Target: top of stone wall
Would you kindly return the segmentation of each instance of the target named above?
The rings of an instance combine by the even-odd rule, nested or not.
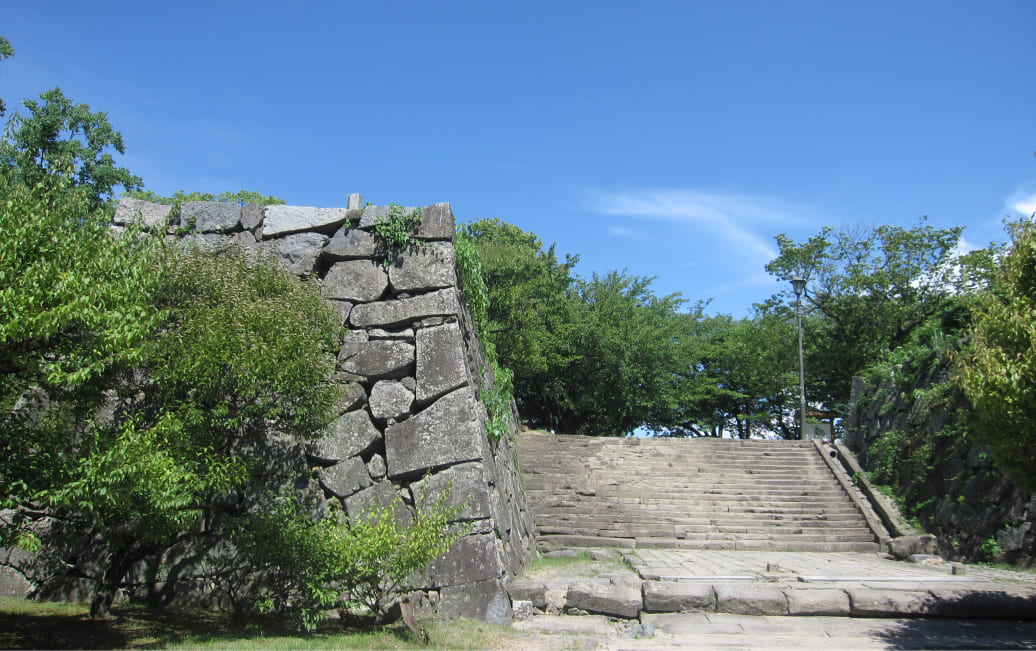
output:
[[[350,194],[345,208],[332,208],[280,205],[261,206],[255,205],[239,206],[233,203],[212,201],[188,202],[181,205],[179,220],[174,223],[171,218],[172,206],[152,203],[127,197],[120,198],[112,223],[121,227],[140,220],[149,231],[168,226],[191,229],[194,233],[232,235],[248,231],[256,241],[278,239],[301,233],[317,233],[330,236],[352,230],[370,232],[391,213],[392,206],[362,206],[362,195]],[[438,203],[421,208],[422,222],[413,234],[417,239],[427,241],[455,241],[455,220],[449,203]],[[404,208],[409,212],[417,208]]]

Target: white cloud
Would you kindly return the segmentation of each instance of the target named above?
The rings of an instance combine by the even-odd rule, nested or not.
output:
[[[794,209],[778,199],[768,197],[710,192],[694,189],[662,189],[621,192],[596,191],[589,194],[590,209],[603,214],[680,223],[708,230],[722,238],[726,244],[736,245],[737,250],[750,251],[753,258],[771,260],[779,254],[771,239],[776,225],[802,223],[802,219],[794,214]],[[755,232],[755,226],[765,229],[765,235]]]
[[[629,237],[634,234],[634,230],[629,228],[615,226],[613,225],[608,227],[608,232],[612,235],[619,237]]]
[[[1028,217],[1036,213],[1036,193],[1032,193],[1027,196],[1018,196],[1012,197],[1012,201],[1010,207],[1013,212]]]

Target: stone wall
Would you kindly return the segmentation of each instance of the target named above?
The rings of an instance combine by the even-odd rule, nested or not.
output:
[[[114,218],[117,228],[141,218],[149,228],[169,226],[182,238],[208,247],[228,243],[268,250],[296,274],[320,279],[323,291],[348,328],[338,357],[338,380],[346,387],[339,415],[322,436],[285,453],[300,456],[286,464],[304,474],[294,485],[324,501],[337,501],[350,517],[372,504],[394,504],[402,513],[451,486],[450,501],[469,501],[459,519],[472,523],[472,530],[427,569],[421,581],[427,604],[444,616],[468,616],[490,621],[507,621],[511,611],[502,581],[525,566],[533,551],[533,522],[519,485],[514,436],[490,441],[486,428],[487,414],[479,393],[493,381],[458,285],[455,254],[455,220],[447,202],[421,209],[421,223],[413,233],[420,244],[399,251],[386,246],[373,233],[376,224],[390,215],[390,207],[362,206],[360,195],[349,195],[347,208],[238,205],[218,202],[183,203],[177,223],[169,224],[170,207],[122,198]],[[512,436],[518,420],[511,418]]]
[[[959,419],[960,410],[968,407],[963,399],[950,392],[946,400],[929,400],[934,388],[947,386],[948,360],[942,355],[925,362],[923,373],[912,379],[906,373],[896,373],[882,381],[870,381],[855,377],[844,441],[857,456],[865,470],[874,471],[884,463],[882,456],[898,449],[896,465],[900,478],[893,490],[905,499],[906,512],[915,512],[925,530],[938,536],[939,553],[949,558],[967,561],[994,561],[1026,566],[1036,564],[1036,495],[1018,489],[1009,478],[995,466],[985,448],[967,439]]]

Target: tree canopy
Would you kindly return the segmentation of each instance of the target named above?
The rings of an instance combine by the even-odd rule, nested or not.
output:
[[[1030,219],[1008,225],[1012,243],[988,291],[983,293],[975,303],[973,322],[968,332],[969,338],[957,360],[955,381],[972,405],[968,413],[968,424],[975,439],[989,447],[999,466],[1005,469],[1018,486],[1031,491],[1036,490],[1036,224]]]

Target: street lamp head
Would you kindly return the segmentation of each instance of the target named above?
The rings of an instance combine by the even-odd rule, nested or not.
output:
[[[804,292],[806,283],[806,280],[800,277],[792,279],[793,288],[794,292],[797,297],[801,296]]]

